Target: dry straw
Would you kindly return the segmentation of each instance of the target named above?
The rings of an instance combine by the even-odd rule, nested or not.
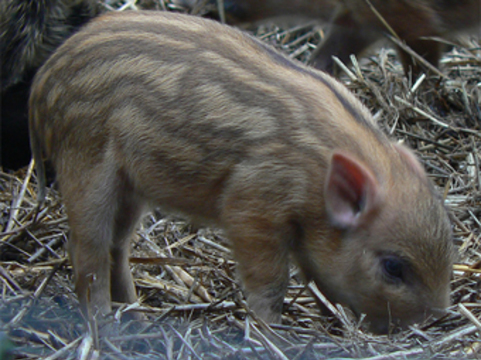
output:
[[[33,224],[37,188],[31,167],[14,174],[0,173],[0,331],[7,332],[16,345],[17,359],[326,359],[330,358],[399,359],[457,359],[481,357],[481,308],[479,281],[481,270],[481,183],[480,168],[481,146],[481,60],[478,43],[465,38],[462,46],[457,46],[444,56],[440,69],[442,76],[432,73],[419,79],[406,79],[393,51],[385,48],[364,59],[353,59],[352,64],[341,64],[341,79],[373,113],[385,132],[414,148],[451,209],[456,244],[459,252],[452,283],[452,299],[454,304],[445,318],[435,322],[429,321],[401,333],[387,336],[374,336],[361,329],[362,322],[352,317],[346,309],[327,302],[318,291],[309,292],[293,267],[281,325],[269,327],[254,316],[246,318],[248,311],[235,276],[235,266],[228,244],[219,231],[208,229],[196,229],[185,222],[165,217],[156,212],[145,217],[132,244],[132,269],[140,295],[139,303],[127,306],[120,304],[107,320],[115,329],[115,335],[99,338],[85,333],[72,289],[72,271],[66,255],[65,244],[68,237],[67,217],[58,194],[55,190],[48,191],[47,204]],[[274,25],[261,25],[254,30],[255,35],[301,61],[306,61],[314,46],[323,36],[322,30],[311,24],[282,29]],[[170,1],[124,1],[109,1],[106,9],[155,7],[160,10],[180,9]],[[149,321],[135,324],[118,322],[129,311],[140,311],[147,314]],[[332,309],[333,316],[320,316],[314,297]],[[200,14],[208,8],[205,4],[195,8]]]

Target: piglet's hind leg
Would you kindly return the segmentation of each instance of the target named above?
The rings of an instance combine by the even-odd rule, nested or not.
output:
[[[104,315],[111,311],[111,288],[114,299],[118,301],[135,301],[135,293],[128,263],[128,238],[140,215],[140,207],[133,201],[133,197],[125,192],[126,186],[125,181],[118,170],[113,169],[111,165],[100,164],[94,167],[78,162],[76,169],[83,174],[59,174],[61,189],[67,208],[71,230],[69,246],[69,253],[74,271],[76,290],[82,310],[89,319],[99,313]]]
[[[129,263],[130,247],[130,242],[132,234],[142,213],[143,207],[143,203],[135,194],[130,186],[126,182],[118,192],[119,196],[118,206],[114,223],[114,237],[111,252],[111,259],[112,263],[111,270],[111,296],[113,301],[124,303],[132,303],[137,300],[136,291]],[[129,317],[138,319],[142,318],[138,313],[130,313]]]

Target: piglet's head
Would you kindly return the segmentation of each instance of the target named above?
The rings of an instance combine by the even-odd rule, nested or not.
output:
[[[384,165],[380,162],[371,166],[348,153],[336,152],[332,155],[324,191],[324,198],[328,221],[327,239],[321,245],[317,240],[307,239],[309,258],[304,267],[307,273],[332,302],[349,306],[357,315],[364,314],[372,332],[387,333],[392,325],[406,326],[421,321],[430,316],[438,317],[442,315],[449,304],[450,282],[452,272],[453,248],[450,222],[442,202],[434,192],[422,167],[410,151],[400,145],[392,145],[391,160]],[[317,256],[323,247],[323,255]]]

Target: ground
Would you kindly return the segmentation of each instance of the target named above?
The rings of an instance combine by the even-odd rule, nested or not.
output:
[[[14,359],[327,359],[336,358],[393,359],[446,359],[481,358],[481,304],[479,292],[479,278],[481,271],[481,179],[480,168],[481,146],[481,60],[478,42],[466,37],[443,57],[440,67],[441,74],[428,75],[420,80],[406,78],[393,50],[381,48],[341,70],[339,77],[373,113],[384,131],[415,149],[450,210],[458,253],[452,283],[452,305],[447,316],[439,321],[422,324],[400,333],[383,336],[370,335],[340,306],[329,316],[321,316],[312,296],[293,267],[288,295],[284,303],[283,324],[269,329],[261,322],[246,317],[246,307],[239,284],[235,279],[235,268],[228,242],[218,230],[193,227],[184,221],[153,212],[145,217],[132,244],[132,268],[140,298],[138,304],[128,308],[121,306],[106,321],[112,322],[113,335],[98,338],[95,331],[86,333],[73,289],[72,274],[65,247],[68,236],[67,214],[55,189],[49,189],[47,205],[33,222],[37,188],[35,174],[27,168],[14,173],[0,172],[0,329],[14,344]],[[254,35],[304,63],[323,35],[322,28],[302,24],[281,28],[272,23],[253,27]],[[152,6],[173,10],[171,1],[109,1],[113,9]],[[118,321],[124,313],[132,310],[146,312],[149,321],[123,324]],[[0,338],[0,357],[8,344],[5,336]]]

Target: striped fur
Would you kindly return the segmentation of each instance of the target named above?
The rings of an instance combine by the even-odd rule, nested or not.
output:
[[[36,75],[30,99],[31,142],[41,180],[44,157],[53,162],[69,216],[71,235],[69,250],[75,273],[77,293],[84,311],[109,312],[111,300],[133,302],[136,298],[128,263],[129,237],[144,209],[154,205],[223,228],[231,241],[250,308],[267,321],[279,321],[288,278],[288,258],[291,253],[309,279],[313,279],[332,302],[342,302],[358,314],[367,313],[373,331],[386,332],[391,318],[402,325],[423,319],[426,314],[439,313],[448,305],[452,257],[451,230],[444,207],[434,192],[422,168],[409,150],[390,141],[377,127],[371,115],[347,89],[328,75],[288,59],[259,41],[235,29],[198,17],[160,12],[125,12],[105,15],[93,21],[59,48]],[[391,278],[387,258],[403,268],[402,276]]]

